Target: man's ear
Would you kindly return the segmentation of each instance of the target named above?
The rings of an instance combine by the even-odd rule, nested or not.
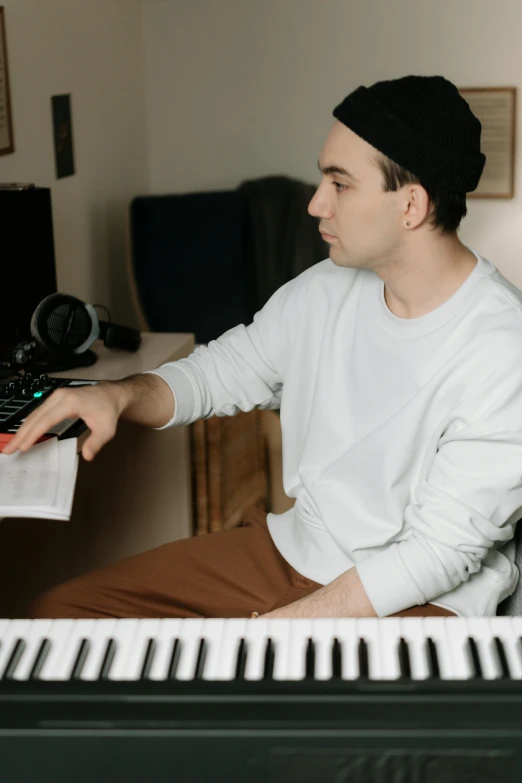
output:
[[[423,186],[419,184],[411,184],[407,186],[407,200],[405,205],[404,218],[404,222],[411,228],[420,224],[430,213],[432,206],[427,192]]]

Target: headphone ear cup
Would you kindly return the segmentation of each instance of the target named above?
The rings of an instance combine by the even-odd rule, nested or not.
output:
[[[31,333],[40,345],[49,348],[53,351],[66,354],[77,354],[85,352],[98,336],[100,331],[98,317],[94,307],[71,295],[56,293],[48,296],[39,303],[32,316],[30,324]]]
[[[30,330],[32,335],[40,345],[47,347],[47,343],[41,331],[41,328],[46,322],[43,316],[55,303],[58,304],[63,300],[63,295],[55,293],[44,298],[37,306],[31,317],[30,326]],[[75,297],[67,297],[71,299],[75,299]]]

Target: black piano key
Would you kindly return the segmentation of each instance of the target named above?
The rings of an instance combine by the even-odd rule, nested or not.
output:
[[[411,665],[408,645],[406,641],[402,636],[400,639],[398,646],[398,653],[401,676],[408,679],[411,679]]]
[[[30,675],[30,679],[38,679],[40,671],[51,648],[51,643],[49,638],[43,639],[39,649],[37,655],[33,668]]]
[[[439,664],[436,644],[432,638],[428,637],[425,643],[425,649],[430,677],[436,679],[440,679],[440,668]]]
[[[511,679],[511,674],[504,647],[502,640],[498,637],[494,637],[494,642],[495,650],[500,667],[502,673],[501,678]]]
[[[170,679],[174,679],[175,677],[181,651],[181,642],[177,637],[174,642],[169,668],[168,677]]]
[[[243,636],[238,647],[236,668],[235,673],[235,679],[244,679],[247,656],[247,644]]]
[[[198,649],[198,653],[197,660],[195,665],[194,678],[196,679],[200,679],[202,678],[205,662],[208,649],[208,644],[206,640],[202,638]]]
[[[83,638],[81,643],[77,657],[75,662],[73,668],[71,675],[71,679],[80,679],[82,670],[89,652],[90,648],[90,643],[87,638]]]
[[[334,637],[332,645],[332,678],[341,678],[342,674],[342,650],[341,645],[338,638]]]
[[[116,641],[112,638],[108,641],[103,661],[100,668],[99,679],[104,680],[108,679],[108,677],[112,663],[116,650]]]
[[[23,653],[26,648],[26,643],[22,638],[18,638],[15,644],[3,674],[3,679],[7,680],[12,679],[14,672]]]
[[[273,679],[274,655],[274,646],[271,638],[269,637],[267,640],[265,653],[264,668],[263,679]]]
[[[307,644],[305,655],[305,678],[313,679],[315,676],[315,645],[312,639],[309,637]]]
[[[150,671],[157,645],[156,641],[152,637],[148,639],[147,647],[145,655],[144,662],[141,673],[140,678],[145,680],[149,678]]]
[[[467,642],[467,651],[470,658],[470,662],[473,673],[473,678],[483,678],[483,673],[477,645],[473,637],[468,637]]]
[[[360,638],[359,640],[358,651],[359,675],[360,678],[369,678],[370,674],[369,667],[369,662],[368,649],[367,644],[364,639]]]

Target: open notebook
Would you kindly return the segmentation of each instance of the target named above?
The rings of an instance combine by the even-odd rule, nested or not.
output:
[[[26,452],[16,452],[10,455],[0,453],[0,517],[28,517],[70,520],[78,467],[77,438],[59,440],[53,438],[34,445]]]

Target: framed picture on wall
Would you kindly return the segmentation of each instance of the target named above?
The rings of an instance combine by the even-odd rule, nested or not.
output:
[[[486,156],[486,163],[477,190],[467,194],[467,198],[514,198],[515,142],[516,92],[516,87],[495,87],[493,88],[459,88],[459,92],[469,105],[472,111],[482,124],[481,141],[481,150]]]
[[[4,6],[0,6],[0,155],[6,154],[14,152],[14,146],[12,122],[8,70],[5,16]]]

